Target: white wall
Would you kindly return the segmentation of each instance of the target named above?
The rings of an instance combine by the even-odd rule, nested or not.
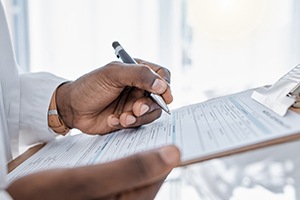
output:
[[[116,0],[104,1],[82,0],[49,0],[37,1],[31,0],[30,3],[31,41],[32,58],[32,71],[45,70],[49,70],[62,76],[70,78],[76,78],[82,74],[116,59],[113,49],[111,45],[114,40],[118,40],[133,56],[137,57],[142,54],[147,54],[147,58],[156,60],[157,56],[157,47],[158,43],[157,28],[158,21],[157,10],[157,1],[143,1],[139,0],[121,1]]]
[[[172,89],[175,99],[172,108],[233,92],[272,83],[293,67],[300,62],[299,41],[299,9],[294,0],[180,0],[112,0],[108,1],[80,0],[29,0],[29,7],[31,66],[32,71],[46,70],[71,79],[76,78],[82,74],[116,59],[111,44],[114,40],[118,40],[133,56],[146,59],[168,67],[172,72]],[[191,60],[191,64],[183,62],[183,52]]]

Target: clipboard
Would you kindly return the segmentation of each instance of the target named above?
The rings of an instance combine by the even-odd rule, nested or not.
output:
[[[123,129],[107,135],[97,136],[81,134],[65,136],[49,142],[39,151],[9,173],[7,177],[10,182],[21,176],[42,170],[48,169],[78,166],[109,162],[118,159],[126,157],[133,154],[171,144],[178,146],[181,152],[181,166],[230,155],[295,140],[300,138],[300,114],[289,110],[284,118],[251,98],[251,94],[255,91],[251,89],[237,93],[178,108],[173,110],[171,116],[165,113],[157,120],[147,125],[137,128],[127,129]]]
[[[284,116],[287,112],[287,111],[291,106],[296,108],[300,108],[300,64],[299,64],[291,70],[277,81],[276,83],[269,87],[262,87],[257,89],[252,93],[251,98],[252,98],[265,106],[281,116]]]
[[[202,102],[174,109],[171,116],[163,113],[161,117],[153,123],[134,129],[125,129],[117,131],[113,133],[101,136],[95,136],[83,134],[62,137],[49,142],[39,151],[9,173],[7,177],[10,182],[21,176],[41,170],[62,167],[70,167],[91,164],[103,163],[122,158],[140,152],[166,145],[173,144],[178,146],[181,152],[181,160],[180,167],[194,163],[239,153],[269,146],[295,140],[300,138],[300,114],[288,108],[292,106],[296,107],[298,102],[299,90],[298,86],[300,78],[300,65],[299,65],[278,81],[273,86],[253,89],[212,99]],[[255,95],[267,99],[272,107],[276,103],[282,105],[281,110],[272,109],[265,104],[260,103],[254,99]]]

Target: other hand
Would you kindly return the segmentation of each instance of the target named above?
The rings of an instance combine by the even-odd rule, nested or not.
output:
[[[107,163],[81,167],[68,169],[62,169],[48,170],[31,174],[20,178],[9,185],[7,190],[15,200],[33,200],[37,199],[50,200],[70,199],[74,200],[89,199],[117,199],[140,200],[154,199],[162,184],[167,176],[174,167],[178,166],[180,157],[179,150],[174,146],[167,146],[162,148],[137,154],[118,160]]]

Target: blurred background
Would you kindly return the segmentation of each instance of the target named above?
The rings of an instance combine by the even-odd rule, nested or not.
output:
[[[5,5],[18,62],[21,68],[26,71],[48,71],[72,80],[92,70],[102,66],[116,59],[111,43],[116,40],[134,57],[145,59],[169,68],[172,73],[172,90],[175,101],[170,105],[170,109],[251,88],[272,84],[300,62],[300,1],[294,0],[154,0],[2,0]],[[300,145],[296,142],[224,158],[205,162],[174,170],[158,194],[157,199],[184,199],[188,196],[192,199],[249,199],[255,197],[259,199],[300,199],[297,182],[297,176],[299,164],[296,152]]]

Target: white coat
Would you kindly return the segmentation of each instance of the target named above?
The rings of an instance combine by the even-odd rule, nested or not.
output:
[[[21,145],[29,145],[38,142],[45,142],[52,139],[57,135],[48,127],[47,118],[47,113],[50,100],[53,92],[57,86],[65,80],[48,73],[35,73],[19,74],[14,55],[10,36],[3,6],[1,0],[0,1],[0,200],[11,199],[11,198],[6,191],[7,183],[6,184],[7,164],[13,157],[18,155],[18,150]]]

